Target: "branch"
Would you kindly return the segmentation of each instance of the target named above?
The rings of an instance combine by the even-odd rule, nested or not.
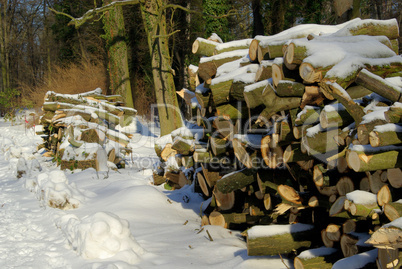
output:
[[[50,10],[56,14],[65,16],[71,19],[71,20],[68,25],[74,25],[76,29],[77,28],[81,26],[86,22],[90,20],[96,15],[100,14],[115,8],[115,7],[119,6],[132,5],[139,4],[144,2],[144,0],[126,0],[122,1],[116,1],[104,6],[87,11],[83,16],[79,18],[75,18],[70,15],[66,13],[55,10],[51,8],[48,9]]]
[[[229,10],[229,12],[227,14],[218,16],[209,14],[202,12],[194,10],[189,9],[180,5],[174,4],[168,4],[164,6],[163,5],[163,9],[167,9],[169,8],[176,9],[180,9],[186,12],[191,13],[196,13],[211,17],[211,18],[218,19],[236,15],[243,15],[244,13],[237,12],[237,10],[235,9]]]
[[[158,35],[152,36],[153,39],[160,38],[166,38],[171,36],[178,32],[180,32],[180,30],[175,30],[175,31],[165,35]]]

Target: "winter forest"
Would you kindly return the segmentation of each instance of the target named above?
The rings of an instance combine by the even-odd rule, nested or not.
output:
[[[402,73],[401,40],[402,0],[191,0],[83,0],[0,0],[0,268],[216,268],[379,268],[402,268]]]

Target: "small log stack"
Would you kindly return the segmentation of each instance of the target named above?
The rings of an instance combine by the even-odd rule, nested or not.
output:
[[[41,125],[36,127],[36,133],[44,138],[44,143],[38,146],[39,149],[45,148],[46,152],[44,154],[55,159],[62,169],[84,169],[92,167],[99,171],[105,171],[111,168],[117,168],[124,167],[124,156],[132,151],[128,148],[130,134],[126,134],[117,130],[117,126],[123,127],[129,125],[133,120],[136,115],[136,110],[124,106],[123,98],[118,95],[103,95],[102,90],[98,88],[92,91],[80,94],[60,94],[52,92],[47,93],[42,107],[43,115],[40,120]]]
[[[208,54],[197,52],[201,57],[193,89],[198,102],[195,115],[187,128],[178,129],[170,135],[160,138],[156,145],[156,150],[162,161],[159,170],[155,170],[155,184],[167,182],[166,186],[177,188],[183,187],[168,175],[167,164],[175,160],[177,175],[185,177],[181,182],[193,183],[196,190],[204,195],[202,224],[218,225],[232,229],[250,229],[252,236],[246,231],[249,255],[272,255],[290,253],[295,257],[295,268],[331,268],[336,261],[344,257],[361,257],[360,253],[370,251],[375,247],[364,243],[369,237],[369,233],[389,222],[401,217],[402,155],[402,57],[397,55],[398,47],[395,42],[399,32],[396,20],[381,21],[356,19],[342,25],[328,26],[304,25],[295,27],[270,37],[259,36],[251,41],[247,55],[243,57],[244,48],[221,53],[210,48]],[[299,234],[296,224],[310,225],[309,234],[318,235],[318,242],[311,237],[297,239],[293,234]],[[312,253],[299,255],[305,248],[310,248]],[[284,245],[281,238],[293,238]],[[179,146],[184,139],[187,146]],[[246,40],[237,42],[243,44],[250,41]],[[276,242],[277,248],[270,244]]]

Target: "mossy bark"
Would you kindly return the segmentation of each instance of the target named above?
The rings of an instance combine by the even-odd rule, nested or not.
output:
[[[128,47],[125,39],[126,35],[125,30],[125,26],[122,6],[116,6],[115,8],[104,13],[103,19],[105,35],[104,36],[106,43],[108,59],[108,70],[110,87],[112,94],[118,94],[125,97],[125,105],[129,107],[133,107],[133,101],[128,64]],[[110,4],[112,0],[104,0],[104,5]]]
[[[165,135],[170,133],[174,130],[183,126],[183,123],[178,104],[173,77],[173,71],[171,67],[172,60],[170,55],[169,46],[169,33],[167,32],[166,15],[164,8],[164,1],[160,0],[148,0],[141,4],[141,10],[144,24],[148,40],[148,44],[152,61],[152,70],[154,82],[154,86],[158,108],[158,112],[161,126],[161,135]]]

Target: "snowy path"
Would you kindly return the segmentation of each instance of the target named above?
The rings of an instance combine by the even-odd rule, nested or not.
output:
[[[69,268],[68,263],[65,259],[65,241],[61,231],[57,229],[52,218],[49,215],[51,210],[41,207],[39,202],[34,195],[22,186],[22,182],[12,177],[3,156],[0,156],[0,234],[0,268]]]

